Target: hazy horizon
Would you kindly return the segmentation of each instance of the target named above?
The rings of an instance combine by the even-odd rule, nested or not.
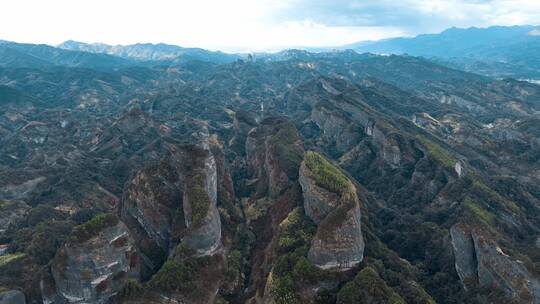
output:
[[[145,1],[121,1],[109,2],[102,0],[87,2],[60,0],[51,1],[24,0],[3,4],[0,39],[26,43],[40,43],[56,45],[68,40],[115,45],[122,45],[138,43],[162,43],[230,52],[274,51],[297,47],[306,48],[335,47],[356,42],[439,32],[451,27],[487,27],[497,25],[505,26],[535,24],[540,18],[540,2],[528,0],[454,0],[446,1],[408,0],[397,3],[390,1],[344,1],[268,0],[250,1],[246,0],[220,1],[173,1],[167,0]]]

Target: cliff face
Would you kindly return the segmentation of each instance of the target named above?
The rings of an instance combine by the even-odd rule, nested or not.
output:
[[[484,228],[471,226],[463,224],[456,224],[451,229],[452,244],[454,249],[455,263],[456,270],[465,287],[477,284],[481,287],[492,288],[497,288],[504,291],[507,296],[521,303],[540,303],[540,281],[531,274],[521,261],[514,259],[504,252],[502,248],[498,245],[493,235]]]
[[[188,172],[184,182],[183,203],[183,208],[185,223],[187,230],[186,234],[182,239],[190,248],[194,250],[200,255],[212,255],[221,245],[221,223],[219,213],[217,207],[217,173],[216,162],[214,157],[209,150],[202,150],[196,152],[191,155],[192,164],[190,164],[191,170]]]
[[[356,188],[348,178],[322,156],[314,152],[307,152],[300,168],[299,181],[303,191],[305,212],[318,226],[317,230],[308,253],[308,259],[321,269],[348,269],[360,263],[363,259],[364,243],[361,228],[361,218],[359,201],[356,192]]]
[[[455,263],[455,268],[457,273],[464,285],[466,281],[476,279],[478,266],[475,251],[474,244],[469,227],[462,225],[454,225],[450,230],[450,234],[454,253]]]
[[[223,278],[225,250],[222,240],[221,218],[218,208],[218,201],[228,209],[235,196],[219,145],[215,138],[202,134],[203,139],[191,144],[167,143],[167,154],[157,163],[146,167],[136,173],[126,187],[120,211],[123,220],[133,234],[142,257],[143,267],[142,277],[152,286],[143,299],[151,304],[171,300],[190,303],[205,303],[213,301]],[[122,298],[121,301],[136,302],[131,298]],[[219,164],[213,153],[220,154]]]
[[[362,137],[362,129],[357,127],[359,126],[353,122],[338,111],[333,111],[327,108],[330,105],[319,105],[314,108],[311,114],[311,120],[316,123],[319,128],[323,131],[322,139],[326,142],[327,145],[335,147],[337,153],[343,153],[351,149]]]
[[[164,260],[171,246],[171,236],[173,232],[175,210],[181,206],[181,195],[178,183],[178,171],[167,158],[156,165],[147,167],[137,172],[127,186],[122,203],[121,217],[130,229],[144,257],[143,262],[147,269],[151,272],[156,270]]]
[[[257,186],[257,192],[263,194],[267,191],[270,197],[276,198],[297,178],[298,174],[297,168],[301,160],[301,156],[303,152],[303,146],[298,133],[294,125],[285,118],[279,117],[272,117],[263,120],[259,126],[251,130],[246,141],[246,155],[248,167],[248,174],[254,178]]]
[[[60,250],[55,257],[51,266],[51,271],[53,279],[52,286],[46,287],[55,290],[52,294],[44,291],[44,303],[105,303],[121,289],[126,281],[130,278],[139,279],[140,265],[139,257],[136,251],[135,243],[126,226],[113,215],[97,216],[91,221],[76,228],[69,240]],[[41,285],[51,284],[51,282],[45,282]]]
[[[171,154],[163,159],[157,165],[152,165],[137,172],[126,188],[120,212],[123,219],[131,230],[143,255],[145,265],[148,270],[147,276],[156,271],[165,260],[170,253],[179,243],[184,242],[192,249],[201,255],[209,255],[216,251],[221,244],[221,224],[217,208],[218,180],[216,162],[207,144],[202,145],[170,146]]]

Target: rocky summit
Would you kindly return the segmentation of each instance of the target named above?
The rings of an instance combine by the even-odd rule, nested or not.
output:
[[[469,65],[466,73],[424,58],[405,55],[360,54],[350,50],[315,53],[293,49],[274,54],[235,55],[163,45],[141,44],[123,47],[72,42],[56,47],[1,42],[0,50],[0,303],[94,304],[141,303],[245,303],[256,304],[325,303],[521,303],[540,304],[540,86],[530,82],[481,76]]]

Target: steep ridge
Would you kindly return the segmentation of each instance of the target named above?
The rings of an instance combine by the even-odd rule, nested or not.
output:
[[[70,40],[59,44],[58,48],[67,50],[112,55],[127,59],[143,61],[163,61],[184,62],[192,60],[196,60],[220,63],[229,63],[241,57],[238,55],[227,54],[222,52],[213,52],[198,48],[185,48],[173,45],[163,44],[164,43],[156,44],[145,43],[130,45],[118,45],[114,46],[103,44],[88,44]]]
[[[538,26],[523,25],[521,26],[494,26],[486,28],[451,28],[437,34],[427,34],[409,38],[397,38],[371,42],[362,42],[346,46],[359,52],[369,52],[381,54],[408,54],[416,56],[423,56],[429,58],[437,58],[439,62],[477,73],[498,77],[531,78],[536,79],[539,75],[539,63],[536,59],[530,60],[526,59],[538,52],[540,41],[535,34],[538,30]]]
[[[79,67],[97,69],[111,69],[123,67],[131,65],[130,61],[117,57],[104,54],[95,54],[84,52],[65,50],[46,45],[25,44],[5,41],[0,41],[0,52],[4,55],[0,62],[0,66],[23,68],[43,68],[55,66],[60,66]]]

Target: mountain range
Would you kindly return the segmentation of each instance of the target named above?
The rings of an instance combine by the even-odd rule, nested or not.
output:
[[[487,28],[470,28],[466,29],[452,28],[437,34],[429,34],[421,35],[411,38],[397,38],[378,41],[357,43],[345,46],[360,52],[370,52],[380,54],[408,54],[414,56],[421,56],[433,59],[441,63],[481,74],[497,77],[529,78],[538,79],[540,75],[540,26],[515,26],[509,27],[495,26]]]
[[[426,34],[413,37],[396,38],[377,41],[360,42],[335,48],[337,50],[353,50],[359,53],[370,53],[382,55],[394,54],[399,55],[421,56],[446,66],[492,77],[522,79],[534,81],[540,81],[540,26],[494,26],[487,28],[452,28],[437,34]],[[20,44],[0,40],[0,65],[17,66],[28,66],[63,65],[96,68],[114,68],[146,64],[150,66],[159,64],[170,65],[196,60],[217,63],[228,63],[240,59],[253,58],[265,60],[275,60],[288,59],[293,53],[298,56],[299,52],[286,50],[276,53],[233,54],[194,48],[186,48],[162,43],[158,44],[108,45],[100,43],[90,44],[69,40],[55,47],[43,45]],[[324,53],[330,51],[323,49],[318,51]]]
[[[197,60],[208,61],[218,63],[228,63],[241,57],[238,55],[228,54],[221,52],[214,52],[198,48],[185,48],[177,46],[160,43],[161,44],[138,44],[122,46],[122,45],[113,46],[99,43],[93,44],[89,44],[73,41],[67,41],[57,46],[58,48],[67,50],[87,52],[92,53],[114,55],[125,59],[143,61],[182,61]]]
[[[60,47],[0,42],[0,303],[110,304],[123,303],[259,303],[264,304],[443,303],[540,303],[540,84],[461,69],[456,62],[437,54],[390,54],[360,53],[350,49],[319,52],[288,50],[271,54],[227,54],[173,46],[142,44],[127,46],[89,45],[70,41]]]

